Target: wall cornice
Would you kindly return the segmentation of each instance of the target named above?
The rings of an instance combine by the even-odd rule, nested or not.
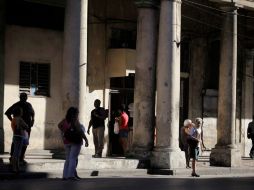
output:
[[[211,2],[215,2],[220,3],[226,5],[226,4],[230,4],[236,6],[240,8],[251,9],[249,10],[254,10],[254,0],[210,0]]]
[[[155,8],[159,7],[160,3],[160,0],[135,0],[135,3],[138,8],[148,7],[149,8]]]

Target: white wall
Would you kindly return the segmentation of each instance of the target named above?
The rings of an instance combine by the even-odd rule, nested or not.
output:
[[[4,111],[6,111],[11,105],[19,100],[19,62],[24,61],[41,63],[50,63],[50,97],[37,97],[29,96],[28,101],[32,104],[35,111],[35,123],[32,130],[29,149],[45,149],[58,147],[62,145],[57,125],[60,119],[64,116],[62,112],[61,102],[61,98],[62,58],[63,37],[61,32],[49,30],[16,26],[7,26],[5,38],[5,70],[4,103]],[[12,133],[9,120],[4,116],[5,149],[5,151],[9,151],[12,138]]]

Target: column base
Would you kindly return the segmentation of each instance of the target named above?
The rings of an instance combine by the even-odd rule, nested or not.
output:
[[[181,151],[176,149],[173,150],[168,148],[155,148],[153,152],[152,151],[151,162],[151,168],[162,169],[169,169],[184,168],[185,166],[185,157],[184,152]]]
[[[148,149],[144,147],[140,147],[134,146],[130,153],[133,157],[138,158],[136,159],[146,160],[150,159],[151,154],[151,150],[148,150]]]
[[[219,166],[232,167],[236,167],[241,165],[241,155],[240,150],[236,148],[232,148],[224,146],[219,146],[217,147],[212,149],[210,156],[210,165],[213,166]]]
[[[135,158],[139,160],[139,164],[138,164],[137,168],[147,169],[150,168],[150,163],[151,151],[147,149],[148,148],[134,146],[132,150],[129,153],[128,152],[126,157]]]

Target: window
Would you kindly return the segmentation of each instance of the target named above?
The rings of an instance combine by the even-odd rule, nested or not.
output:
[[[126,48],[135,49],[136,47],[136,32],[134,31],[129,30],[121,29],[112,28],[111,31],[110,48]]]
[[[46,63],[37,63],[25,62],[21,61],[20,64],[20,68],[19,85],[19,89],[20,93],[23,92],[33,96],[49,96],[50,94],[49,90],[50,78],[50,64]]]

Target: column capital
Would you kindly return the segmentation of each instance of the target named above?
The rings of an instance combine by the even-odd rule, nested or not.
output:
[[[138,8],[142,8],[146,7],[147,8],[158,8],[160,3],[160,0],[135,0],[135,3]]]

